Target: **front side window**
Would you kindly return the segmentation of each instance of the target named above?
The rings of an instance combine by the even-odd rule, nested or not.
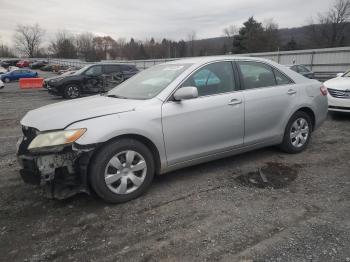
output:
[[[235,83],[234,75],[233,74],[233,70],[231,62],[218,62],[205,66],[194,73],[183,83],[182,87],[191,86],[197,87],[199,96],[204,96],[223,93],[230,92],[236,90]]]
[[[93,66],[89,68],[85,73],[85,75],[90,76],[98,76],[102,74],[102,66]]]
[[[341,76],[344,77],[350,77],[350,71],[348,71],[346,72]]]
[[[256,62],[247,62],[243,61],[241,62],[237,62],[239,68],[241,72],[243,79],[244,88],[247,89],[259,88],[264,87],[275,86],[276,84],[274,73],[271,67],[265,64]]]
[[[112,96],[129,99],[149,99],[154,97],[160,93],[163,90],[172,82],[183,72],[193,64],[163,64],[161,65],[157,65],[152,67],[137,74],[110,91],[107,96]]]

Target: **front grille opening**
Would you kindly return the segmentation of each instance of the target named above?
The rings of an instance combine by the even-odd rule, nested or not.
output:
[[[336,98],[349,99],[350,99],[350,87],[349,90],[342,90],[332,89],[328,88],[328,91],[331,96]]]

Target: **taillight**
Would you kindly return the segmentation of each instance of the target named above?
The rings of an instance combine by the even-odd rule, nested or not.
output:
[[[327,89],[323,84],[320,88],[320,91],[323,96],[327,96]]]

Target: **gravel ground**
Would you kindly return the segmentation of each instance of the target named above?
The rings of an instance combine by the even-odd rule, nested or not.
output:
[[[39,188],[23,184],[18,172],[19,168],[15,160],[15,143],[21,134],[19,121],[27,111],[48,104],[61,101],[40,90],[21,91],[16,83],[10,83],[0,93],[0,261],[328,261],[350,261],[350,115],[331,115],[323,126],[313,134],[313,140],[305,152],[295,155],[285,154],[273,147],[260,150],[181,170],[156,178],[150,190],[143,196],[133,201],[118,205],[109,205],[94,197],[82,194],[64,201],[47,200]],[[269,181],[261,180],[261,172]]]

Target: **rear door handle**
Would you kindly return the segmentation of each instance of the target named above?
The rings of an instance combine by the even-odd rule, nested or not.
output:
[[[289,89],[287,93],[287,94],[292,95],[297,93],[297,91],[293,89]]]
[[[231,106],[241,104],[242,102],[242,100],[238,99],[233,99],[227,104]]]

